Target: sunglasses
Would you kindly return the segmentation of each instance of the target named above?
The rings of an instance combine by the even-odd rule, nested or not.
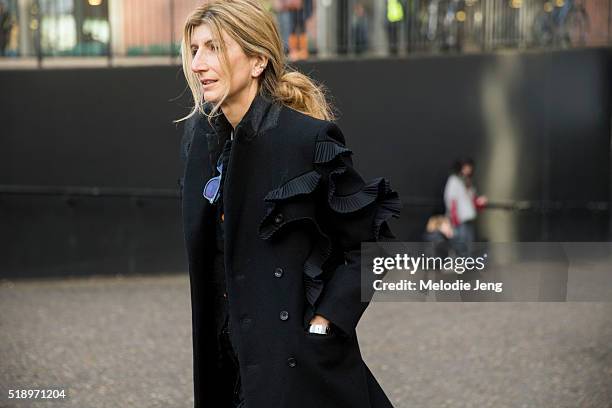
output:
[[[219,175],[215,176],[208,180],[204,187],[203,191],[203,195],[212,205],[218,200],[219,196],[220,188],[221,184],[223,163],[222,164],[221,158],[221,154],[217,163],[217,170],[219,173]]]

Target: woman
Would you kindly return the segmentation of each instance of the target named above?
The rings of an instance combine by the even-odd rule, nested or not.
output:
[[[400,199],[383,177],[366,184],[352,165],[351,153],[333,117],[322,88],[300,73],[286,70],[281,40],[273,18],[256,0],[210,1],[196,9],[186,20],[182,48],[183,70],[196,104],[186,123],[181,152],[185,166],[182,185],[182,212],[191,286],[195,406],[263,408],[301,407],[338,408],[392,407],[391,403],[361,358],[355,328],[369,302],[361,300],[360,242],[394,237],[385,221],[400,214]],[[368,301],[373,295],[365,286]]]

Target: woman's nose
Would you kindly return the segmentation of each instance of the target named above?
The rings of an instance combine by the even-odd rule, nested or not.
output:
[[[206,59],[201,56],[200,57],[200,53],[196,53],[196,54],[193,58],[191,66],[192,70],[192,71],[197,72],[204,71],[208,70],[208,65],[205,60]]]

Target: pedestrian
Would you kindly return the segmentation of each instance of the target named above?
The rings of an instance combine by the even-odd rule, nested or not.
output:
[[[446,215],[450,218],[453,228],[452,246],[455,251],[457,256],[465,257],[471,254],[472,245],[475,238],[475,230],[474,223],[478,212],[484,208],[487,204],[487,200],[486,196],[478,196],[472,180],[474,169],[474,161],[470,158],[464,158],[456,161],[453,166],[451,175],[448,178],[444,190],[444,199],[446,210]]]
[[[399,34],[404,17],[404,6],[400,0],[387,0],[386,18],[389,52],[392,55],[397,55],[399,46]]]
[[[5,56],[7,47],[9,43],[13,23],[11,15],[5,4],[0,0],[0,56]]]
[[[279,28],[281,37],[283,42],[283,47],[285,55],[289,55],[290,50],[289,45],[289,37],[291,33],[292,26],[291,19],[291,11],[289,8],[288,0],[273,0],[272,6],[275,13]]]
[[[387,222],[400,214],[400,199],[385,177],[366,182],[353,165],[352,154],[328,104],[324,87],[286,65],[282,42],[272,15],[256,0],[221,0],[208,2],[195,9],[186,21],[182,43],[183,70],[195,104],[186,121],[180,153],[185,165],[181,183],[183,226],[191,289],[194,391],[195,407],[292,408],[387,408],[393,406],[362,358],[355,329],[373,294],[371,283],[381,275],[361,276],[361,242],[395,239]]]
[[[369,45],[369,37],[368,18],[364,6],[360,1],[353,6],[353,13],[351,25],[353,42],[353,46],[356,54],[359,55],[367,52]]]
[[[313,8],[312,0],[284,0],[291,16],[291,25],[290,34],[288,39],[289,57],[291,61],[296,61],[302,59],[307,59],[309,55],[308,44],[308,34],[306,28],[306,22],[312,14]]]
[[[430,217],[427,222],[425,232],[423,235],[424,241],[432,243],[432,251],[431,256],[435,256],[443,258],[447,256],[449,251],[450,241],[453,237],[453,228],[449,218],[444,215],[437,214]]]

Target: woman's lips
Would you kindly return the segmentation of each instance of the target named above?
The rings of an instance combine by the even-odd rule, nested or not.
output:
[[[217,80],[211,81],[212,80],[207,80],[205,81],[201,81],[204,88],[212,86],[213,84],[217,82]]]

